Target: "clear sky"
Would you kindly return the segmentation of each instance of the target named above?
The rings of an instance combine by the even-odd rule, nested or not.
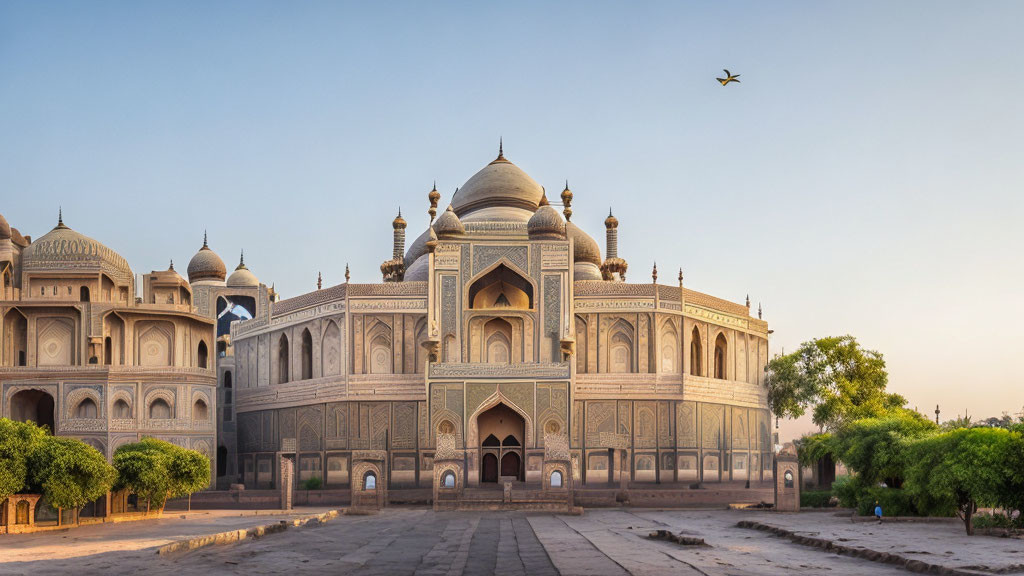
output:
[[[379,282],[379,263],[390,256],[391,220],[401,205],[412,239],[427,226],[426,194],[435,178],[445,198],[494,156],[501,135],[507,156],[549,189],[558,192],[567,178],[575,192],[574,219],[603,243],[603,218],[611,205],[620,224],[620,254],[630,261],[631,281],[644,281],[654,259],[670,285],[682,265],[688,287],[740,302],[748,292],[773,327],[773,351],[790,350],[811,337],[849,333],[886,355],[893,389],[923,410],[988,416],[1023,408],[1024,230],[1024,2],[465,2],[352,3],[288,2],[0,2],[0,213],[24,233],[38,237],[53,227],[60,204],[68,224],[122,253],[138,273],[165,268],[171,257],[182,271],[209,229],[211,245],[232,270],[242,247],[253,273],[288,297],[313,289],[318,270],[328,284],[341,282],[346,261],[356,282]],[[722,67],[740,74],[741,84],[718,85]]]

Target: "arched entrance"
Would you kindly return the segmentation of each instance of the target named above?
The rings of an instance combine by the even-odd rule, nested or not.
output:
[[[478,435],[481,439],[480,450],[481,458],[480,479],[482,483],[512,480],[523,480],[523,446],[525,442],[525,420],[515,411],[503,403],[499,403],[492,408],[480,414],[477,419]]]
[[[54,399],[49,393],[39,390],[23,390],[13,395],[10,401],[10,411],[11,419],[22,422],[32,421],[40,426],[47,426],[51,434],[55,431],[55,406]]]

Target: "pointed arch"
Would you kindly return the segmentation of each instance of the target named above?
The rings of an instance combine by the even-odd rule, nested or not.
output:
[[[27,344],[28,328],[27,317],[17,309],[11,309],[3,316],[3,364],[7,366],[27,366]]]
[[[312,370],[313,366],[312,361],[312,337],[308,328],[304,328],[300,337],[301,341],[300,345],[301,367],[301,380],[308,380],[313,378]]]
[[[389,374],[394,373],[393,336],[391,327],[377,320],[366,333],[367,346],[365,347],[366,353],[365,363],[367,373],[374,374]]]
[[[663,323],[658,344],[660,348],[659,354],[660,360],[660,372],[670,374],[679,374],[681,370],[679,336],[676,328],[676,324],[670,318]]]
[[[494,318],[484,324],[484,339],[485,361],[488,363],[495,363],[500,364],[512,362],[512,325],[507,321],[501,318]]]
[[[727,368],[727,359],[728,345],[727,340],[723,332],[719,332],[715,340],[714,359],[714,377],[720,379],[728,379]]]
[[[278,341],[278,351],[277,374],[276,380],[278,384],[288,383],[289,379],[289,343],[287,335],[282,333]]]
[[[575,318],[575,338],[576,342],[575,355],[576,369],[577,373],[587,373],[588,344],[587,321],[581,316],[577,315]]]
[[[696,376],[702,376],[702,353],[701,334],[698,327],[694,326],[691,334],[690,349],[690,374]]]
[[[426,317],[421,317],[416,322],[414,330],[414,373],[423,373],[426,350],[423,345],[426,341],[427,337],[427,322]]]
[[[625,320],[620,318],[613,323],[608,333],[608,361],[607,372],[612,373],[630,373],[634,371],[635,334],[633,326]]]
[[[208,367],[208,348],[205,341],[200,341],[197,350],[197,366],[204,369]]]
[[[534,285],[526,276],[518,271],[509,263],[505,260],[500,260],[488,270],[479,275],[470,285],[467,299],[472,309],[507,308],[528,310],[534,308]]]
[[[333,320],[329,320],[321,342],[321,372],[323,376],[335,376],[341,374],[341,333],[338,324]]]

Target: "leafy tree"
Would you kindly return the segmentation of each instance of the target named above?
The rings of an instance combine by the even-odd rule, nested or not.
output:
[[[43,441],[46,436],[45,430],[31,423],[22,423],[0,417],[0,503],[11,495],[19,492],[25,487],[28,474],[28,458],[37,445]]]
[[[979,506],[999,506],[1008,504],[1008,499],[1019,498],[1024,489],[1023,483],[1024,450],[1021,446],[1022,440],[1019,434],[998,428],[972,428],[955,430],[919,440],[911,446],[909,465],[907,469],[907,489],[915,495],[920,509],[929,513],[941,513],[952,508],[963,521],[968,536],[974,533],[972,519]]]
[[[78,439],[64,437],[44,436],[31,453],[28,459],[28,485],[31,490],[40,492],[53,506],[66,509],[78,509],[101,497],[111,488],[116,476],[116,472],[99,451]]]
[[[168,442],[151,438],[145,438],[139,442],[122,446],[114,454],[114,464],[118,471],[118,489],[127,489],[147,501],[147,512],[151,507],[162,508],[168,498],[187,495],[206,487],[210,481],[210,463],[208,458],[196,451],[182,448]]]
[[[834,460],[838,459],[838,450],[835,444],[835,439],[832,433],[824,432],[815,434],[806,435],[796,442],[798,450],[798,455],[801,465],[806,466],[814,466],[818,461],[827,456],[831,456]]]
[[[908,460],[908,449],[913,441],[938,433],[938,426],[917,412],[900,409],[882,417],[861,419],[848,424],[835,433],[831,445],[840,460],[852,471],[856,473],[856,481],[866,488],[884,482],[890,487],[898,488],[902,485]]]
[[[793,353],[776,357],[769,362],[767,379],[769,406],[777,417],[800,417],[811,407],[814,423],[823,429],[834,430],[851,421],[861,418],[879,416],[901,407],[906,401],[902,396],[885,392],[888,377],[882,355],[875,351],[863,349],[852,335],[815,339],[804,343]]]

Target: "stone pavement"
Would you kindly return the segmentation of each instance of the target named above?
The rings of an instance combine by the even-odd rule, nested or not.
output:
[[[259,539],[160,557],[152,549],[126,549],[114,533],[106,542],[113,552],[25,562],[24,550],[14,562],[9,559],[7,540],[0,538],[0,574],[102,574],[143,571],[149,576],[192,574],[279,574],[300,571],[312,574],[401,575],[497,574],[502,575],[709,575],[828,574],[837,576],[908,574],[904,569],[798,545],[764,532],[737,528],[737,521],[747,519],[804,529],[852,541],[905,548],[923,554],[952,551],[951,562],[958,565],[1009,565],[1024,555],[1023,541],[978,536],[967,540],[955,532],[956,525],[934,524],[864,525],[828,514],[811,513],[791,515],[736,511],[668,511],[628,509],[591,509],[580,517],[537,512],[433,512],[427,509],[392,507],[372,516],[342,516],[318,526],[295,528]],[[709,547],[686,547],[645,538],[654,529],[667,529],[705,538]]]

